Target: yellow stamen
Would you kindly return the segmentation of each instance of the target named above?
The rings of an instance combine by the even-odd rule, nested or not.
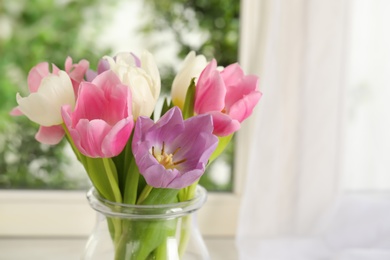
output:
[[[175,162],[172,163],[175,165],[177,165],[182,163],[188,160],[186,159],[182,159],[182,160]]]
[[[173,153],[167,154],[165,151],[165,142],[162,142],[161,153],[157,154],[155,152],[155,148],[156,147],[152,146],[151,153],[156,160],[167,169],[172,169],[176,166],[188,160],[185,158],[179,161],[174,162],[173,160],[173,156],[182,148],[180,147],[176,148]]]
[[[165,142],[162,142],[162,146],[161,155],[163,155],[164,154]]]
[[[182,148],[180,147],[176,148],[176,150],[171,154],[174,155]]]

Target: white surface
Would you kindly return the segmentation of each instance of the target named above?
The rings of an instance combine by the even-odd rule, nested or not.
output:
[[[0,260],[79,260],[82,252],[87,239],[88,238],[36,238],[32,239],[24,238],[10,238],[0,237]],[[234,260],[238,259],[233,238],[229,239],[209,238],[205,240],[209,250],[212,260]]]
[[[343,196],[337,200],[335,204],[324,216],[317,224],[311,235],[288,235],[271,238],[252,239],[241,245],[240,250],[240,256],[245,260],[339,260],[390,260],[390,194],[382,193],[350,193]]]

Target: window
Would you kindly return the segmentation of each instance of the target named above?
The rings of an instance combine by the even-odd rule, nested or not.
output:
[[[22,92],[26,86],[24,73],[37,63],[23,51],[22,45],[31,41],[32,54],[39,55],[41,60],[51,61],[59,66],[63,64],[67,50],[76,48],[73,40],[77,38],[80,32],[48,27],[44,19],[39,19],[39,14],[43,12],[42,7],[26,4],[4,3],[4,15],[0,22],[0,28],[10,28],[0,32],[0,40],[6,48],[16,49],[17,59],[29,58],[24,68],[18,67],[18,63],[13,61],[14,56],[10,54],[2,59],[0,66],[7,76],[0,78],[0,82],[8,88],[2,88],[0,98],[4,98],[4,102],[0,102],[1,116],[14,124],[7,124],[0,125],[3,134],[0,138],[0,180],[0,214],[2,218],[0,225],[0,235],[15,236],[67,236],[88,235],[93,225],[94,213],[85,200],[85,190],[89,185],[85,173],[77,174],[84,170],[69,156],[70,150],[65,144],[56,148],[37,144],[33,137],[37,128],[22,118],[9,118],[8,111],[14,106],[15,86],[21,87],[17,91]],[[225,155],[226,160],[215,162],[212,167],[220,174],[210,174],[211,187],[231,192],[217,193],[210,193],[208,201],[200,213],[199,221],[205,235],[234,235],[237,216],[241,177],[231,178],[232,172],[230,161],[234,158],[230,147],[230,152]],[[138,28],[132,25],[123,29],[116,27],[123,23],[120,19],[128,19],[129,13],[137,14],[137,8],[142,8],[141,1],[121,1],[116,7],[119,15],[114,15],[113,27],[109,27],[103,32],[97,30],[100,25],[89,28],[87,23],[82,29],[82,39],[98,37],[96,42],[89,41],[77,46],[78,50],[70,55],[77,61],[85,54],[97,63],[95,59],[106,53],[107,49],[118,51],[130,49],[136,51],[142,49],[133,38],[124,40],[123,36]],[[165,81],[169,81],[169,73],[172,73],[172,65],[178,64],[178,59],[171,58],[179,47],[174,45],[168,48],[166,54],[162,49],[157,49],[157,63],[165,66],[161,69],[168,75]],[[226,26],[233,26],[237,31],[229,34],[226,43],[229,48],[237,48],[238,31],[238,20],[229,13],[228,17],[233,22],[228,24],[222,17],[212,25],[222,31]],[[95,7],[91,1],[85,1],[89,4],[71,3],[86,12],[82,13],[94,22],[98,22],[95,16],[101,15],[104,9],[103,1],[98,1]],[[77,25],[71,26],[60,18],[67,16],[57,14],[65,11],[74,14],[74,9],[63,8],[67,3],[58,2],[49,13],[51,19],[57,19],[58,24],[76,29]],[[195,31],[191,32],[185,31],[185,35],[206,41],[207,37],[218,37],[222,39],[226,34],[217,33],[212,35],[194,35]],[[176,13],[184,12],[195,19],[195,12],[176,5]],[[198,48],[199,41],[187,40],[181,43],[188,47]],[[50,54],[42,55],[48,45],[56,49]],[[75,23],[85,22],[82,14],[76,14]],[[208,42],[205,54],[213,54],[212,44]],[[19,132],[28,133],[21,139],[15,140],[14,135]],[[22,190],[14,190],[13,183],[17,183]],[[63,39],[67,39],[66,44],[56,47]],[[30,32],[34,32],[40,29],[45,29],[32,36]],[[171,41],[175,37],[177,32],[171,32]],[[26,156],[19,158],[21,150]],[[161,29],[160,34],[170,33]],[[40,189],[34,191],[28,189],[40,187]],[[96,50],[92,51],[90,46],[96,46]],[[193,24],[195,20],[184,21]],[[147,23],[143,31],[147,33]],[[29,221],[25,221],[27,211]],[[219,221],[209,221],[211,217]],[[21,30],[12,30],[17,26]],[[149,35],[150,39],[157,36]],[[67,34],[60,33],[66,30]],[[239,7],[238,2],[234,7]],[[207,225],[214,222],[213,226]],[[197,26],[191,29],[197,30]],[[43,188],[49,191],[39,190]]]

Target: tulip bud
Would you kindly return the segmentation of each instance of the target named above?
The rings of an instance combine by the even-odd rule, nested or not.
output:
[[[187,90],[191,82],[192,78],[195,78],[195,82],[207,64],[207,61],[204,55],[196,55],[194,51],[191,51],[185,58],[181,68],[175,78],[172,85],[171,96],[173,104],[183,109],[186,96]]]

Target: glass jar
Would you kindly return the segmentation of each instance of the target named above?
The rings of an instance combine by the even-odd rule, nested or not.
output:
[[[88,240],[82,259],[87,260],[115,260],[171,260],[210,259],[208,251],[197,225],[196,216],[196,211],[202,207],[206,200],[207,192],[204,188],[198,185],[195,197],[188,201],[170,204],[154,205],[132,205],[116,203],[101,198],[93,187],[88,191],[87,197],[91,207],[97,211],[97,220],[95,228]]]

